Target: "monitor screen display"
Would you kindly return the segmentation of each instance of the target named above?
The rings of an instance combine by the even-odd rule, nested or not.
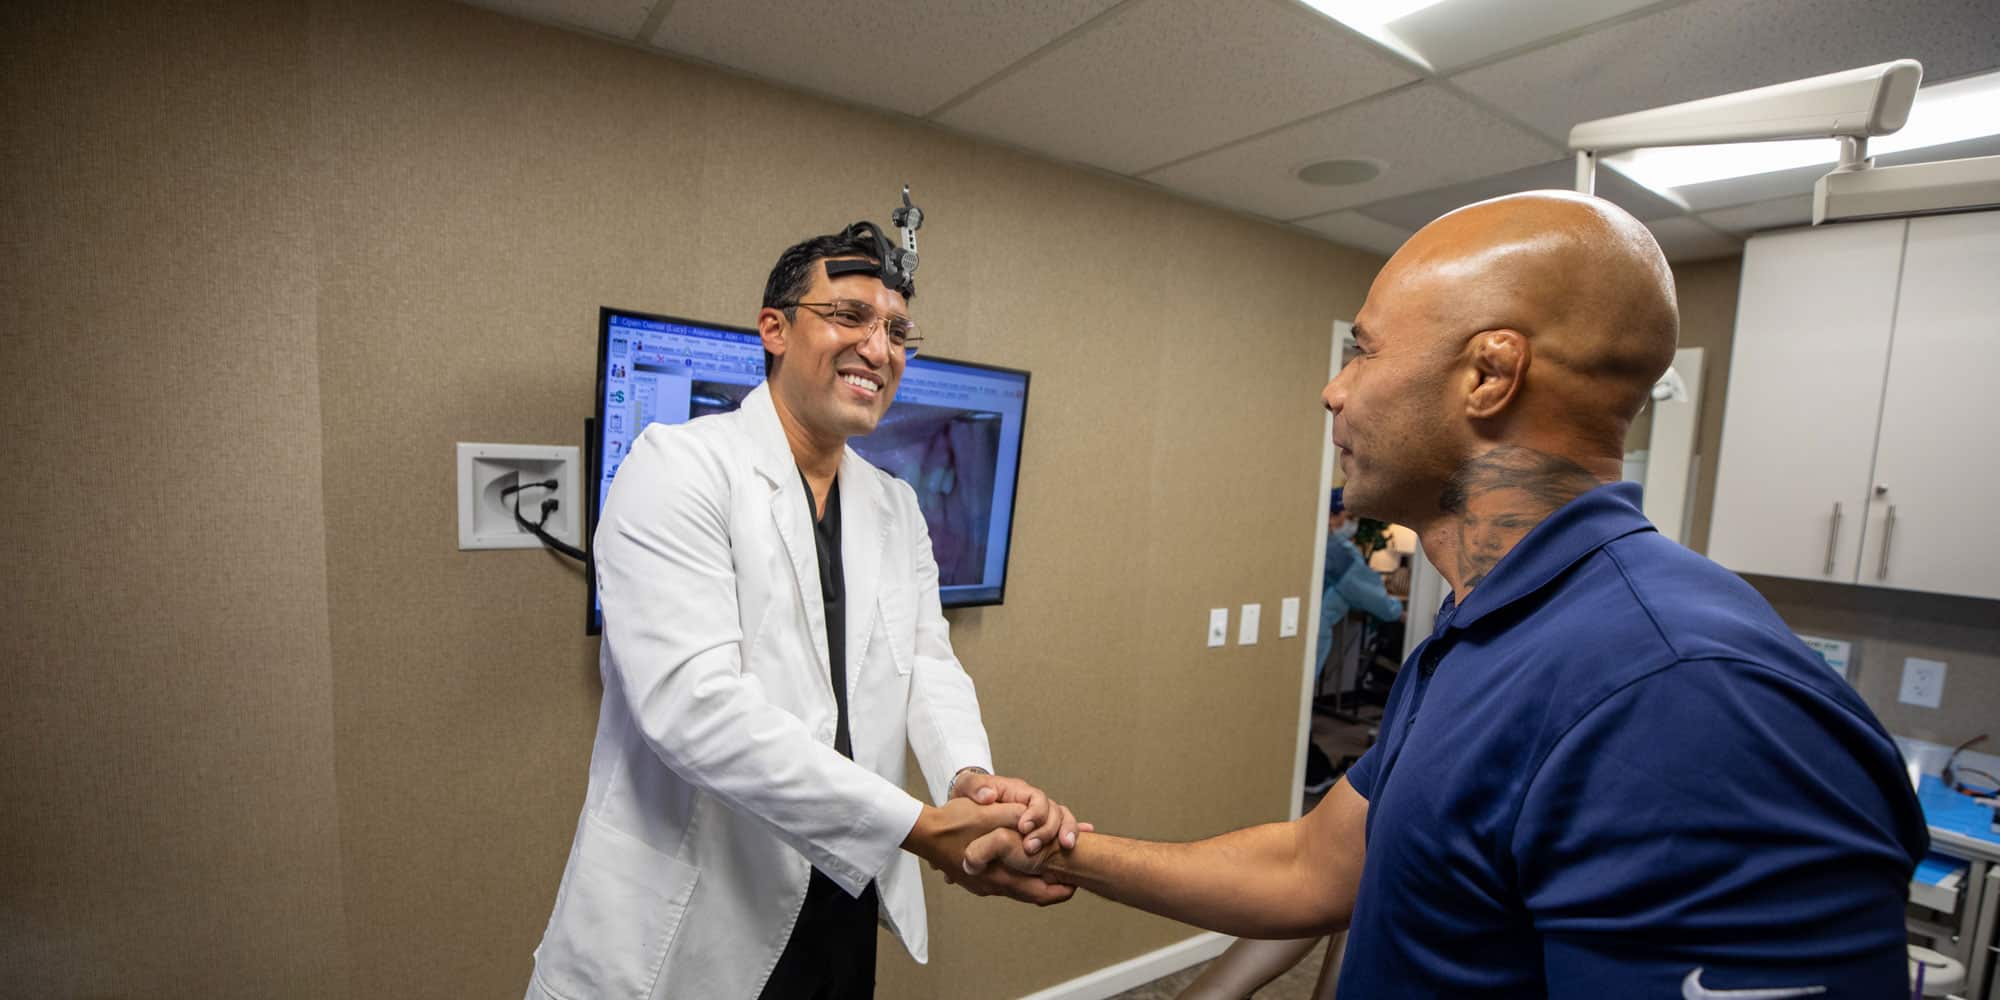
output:
[[[1003,599],[1029,380],[1027,372],[923,355],[909,360],[894,402],[873,434],[849,441],[857,454],[912,486],[928,527],[939,572],[940,598],[945,607],[1000,604]],[[595,432],[591,445],[590,532],[626,453],[644,428],[653,423],[675,423],[735,409],[764,378],[762,345],[753,330],[608,308],[601,310]],[[594,634],[602,624],[593,577],[590,590],[589,628]]]

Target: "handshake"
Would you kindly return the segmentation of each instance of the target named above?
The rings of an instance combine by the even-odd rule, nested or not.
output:
[[[952,797],[941,807],[926,806],[902,846],[941,872],[947,880],[977,895],[1002,895],[1043,906],[1064,902],[1074,894],[1074,887],[1054,881],[1046,866],[1057,854],[1074,848],[1079,834],[1094,830],[1091,824],[1078,822],[1069,809],[1050,800],[1043,791],[1020,779],[962,770],[952,784]]]

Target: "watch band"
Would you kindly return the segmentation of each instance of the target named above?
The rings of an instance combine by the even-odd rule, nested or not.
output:
[[[954,775],[948,787],[948,798],[957,796],[958,781],[968,772],[991,776],[992,772],[982,767],[974,765],[961,768]]]

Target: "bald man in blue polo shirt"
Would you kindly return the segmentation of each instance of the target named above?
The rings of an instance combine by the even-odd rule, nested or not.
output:
[[[1148,843],[1094,832],[1040,866],[1006,830],[975,843],[965,862],[972,871],[995,861],[1203,927],[1250,938],[1296,938],[1348,929],[1341,998],[1880,998],[1906,996],[1903,908],[1909,878],[1929,839],[1896,746],[1856,693],[1792,636],[1766,602],[1734,574],[1659,535],[1641,513],[1639,487],[1619,481],[1625,431],[1674,353],[1679,325],[1670,270],[1644,226],[1604,200],[1548,191],[1482,202],[1443,217],[1415,235],[1380,272],[1353,330],[1362,352],[1324,390],[1351,511],[1412,526],[1451,589],[1432,633],[1404,666],[1389,696],[1379,740],[1310,815],[1187,844]]]

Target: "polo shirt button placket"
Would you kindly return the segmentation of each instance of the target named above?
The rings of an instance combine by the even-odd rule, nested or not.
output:
[[[1428,683],[1434,675],[1442,654],[1437,652],[1434,644],[1426,647],[1417,665],[1420,683]],[[1412,729],[1419,713],[1414,705],[1405,721],[1405,730]]]

